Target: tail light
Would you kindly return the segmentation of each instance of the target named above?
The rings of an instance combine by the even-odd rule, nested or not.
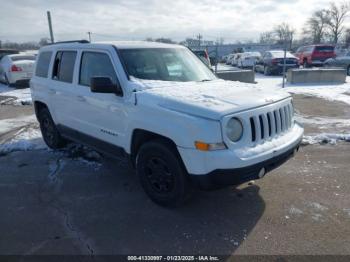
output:
[[[277,65],[279,63],[279,59],[272,59],[271,62],[273,65]]]
[[[207,50],[205,48],[205,58],[208,59],[209,59],[209,56]]]
[[[22,68],[15,65],[12,65],[10,71],[13,72],[18,72],[22,71]]]

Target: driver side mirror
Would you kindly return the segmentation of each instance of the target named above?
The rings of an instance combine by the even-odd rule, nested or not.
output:
[[[90,80],[90,88],[91,92],[96,93],[113,93],[119,96],[122,96],[123,94],[121,87],[117,84],[113,84],[113,83],[110,77],[92,77]]]

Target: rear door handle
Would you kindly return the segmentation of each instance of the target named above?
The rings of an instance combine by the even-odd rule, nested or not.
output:
[[[82,96],[77,96],[77,100],[81,102],[86,102],[86,99]]]

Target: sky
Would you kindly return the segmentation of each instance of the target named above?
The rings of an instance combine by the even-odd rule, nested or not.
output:
[[[272,30],[278,24],[285,22],[290,24],[300,34],[303,25],[312,12],[318,9],[327,7],[330,0],[179,0],[69,0],[0,0],[0,40],[4,41],[8,40],[17,42],[38,41],[44,37],[49,37],[49,33],[46,14],[47,9],[51,11],[55,41],[75,39],[88,39],[87,31],[92,32],[92,41],[123,40],[143,40],[148,37],[155,38],[164,37],[179,41],[189,38],[193,38],[199,33],[207,40],[215,40],[223,36],[225,42],[246,41],[259,39],[260,32]],[[342,2],[337,0],[333,2]]]

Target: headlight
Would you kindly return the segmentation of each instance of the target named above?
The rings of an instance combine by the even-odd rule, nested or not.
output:
[[[243,134],[243,126],[241,121],[237,118],[231,118],[228,122],[226,128],[226,134],[229,139],[234,142],[236,142],[241,139],[241,138]]]

